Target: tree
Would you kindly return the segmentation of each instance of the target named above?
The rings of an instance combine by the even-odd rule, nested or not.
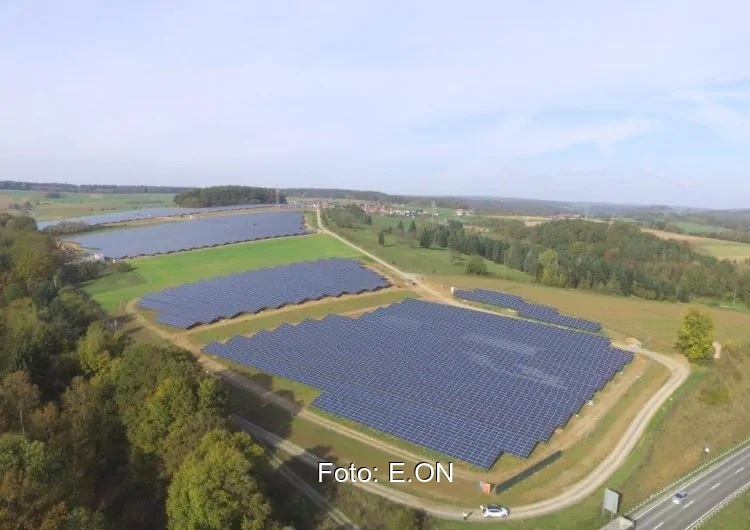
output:
[[[431,230],[427,227],[422,229],[419,235],[418,241],[420,248],[430,248],[432,243],[433,238]]]
[[[223,530],[227,529],[248,530],[271,530],[279,527],[270,519],[271,507],[253,475],[256,463],[264,452],[244,433],[231,433],[222,429],[216,429],[205,435],[198,446],[185,460],[177,471],[169,488],[167,502],[168,530]]]
[[[488,270],[484,259],[478,256],[473,256],[468,262],[466,266],[465,273],[473,275],[488,275]]]
[[[378,234],[378,243],[380,246],[384,246],[385,244],[385,235],[383,231],[380,231]]]
[[[4,378],[0,387],[0,405],[3,417],[0,420],[0,426],[7,425],[17,425],[22,432],[25,432],[30,413],[39,406],[40,400],[40,392],[37,386],[32,384],[27,373],[22,371],[18,371],[9,374]]]
[[[405,229],[402,220],[400,220],[400,218],[397,224],[396,229],[399,232],[397,233],[403,234]]]
[[[412,219],[408,228],[408,230],[407,230],[410,235],[416,235],[417,231],[417,227],[414,219]]]
[[[675,348],[686,356],[688,360],[695,362],[701,360],[710,359],[713,354],[713,338],[714,324],[710,315],[698,309],[692,308],[686,313],[674,344]]]

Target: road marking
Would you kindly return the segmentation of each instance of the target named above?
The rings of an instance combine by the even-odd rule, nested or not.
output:
[[[663,521],[661,522],[653,528],[653,530],[657,530],[658,529],[662,526],[663,526],[664,522]]]
[[[736,470],[734,474],[737,474],[741,472],[746,468],[743,467],[745,466],[741,467]]]
[[[721,483],[717,483],[711,487],[710,490],[712,491],[717,488],[720,484]]]
[[[686,504],[685,507],[686,508],[692,504],[693,504],[694,500],[692,500]]]

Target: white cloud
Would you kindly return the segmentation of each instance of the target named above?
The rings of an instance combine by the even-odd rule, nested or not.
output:
[[[12,172],[33,158],[51,158],[61,179],[77,174],[76,161],[95,153],[100,159],[149,161],[154,173],[169,174],[170,168],[192,166],[197,173],[219,167],[289,176],[297,168],[331,169],[331,179],[361,173],[364,187],[374,187],[367,175],[402,174],[413,163],[439,173],[478,168],[490,173],[503,159],[539,157],[576,146],[595,145],[601,153],[616,155],[619,142],[657,131],[662,124],[685,111],[668,95],[698,91],[707,84],[750,77],[750,63],[746,59],[750,2],[635,1],[616,9],[608,3],[575,1],[541,7],[517,2],[476,2],[468,10],[450,2],[254,2],[243,4],[218,0],[210,5],[193,1],[183,3],[178,13],[168,1],[133,5],[110,14],[109,7],[92,2],[38,3],[36,8],[6,10],[0,17],[0,71],[8,73],[0,87],[0,155]],[[735,138],[747,133],[747,118],[733,105],[742,101],[743,91],[733,87],[734,99],[692,101],[695,122],[726,131]],[[449,128],[452,134],[430,137],[428,126],[467,116],[493,114],[500,118],[478,131],[464,125]],[[610,117],[596,120],[573,114],[580,109],[598,109]],[[550,109],[569,111],[570,117],[562,123],[544,118]],[[93,180],[116,174],[103,163]]]

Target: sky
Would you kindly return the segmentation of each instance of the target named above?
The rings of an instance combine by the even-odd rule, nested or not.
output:
[[[16,180],[194,186],[233,184],[265,186],[364,189],[406,194],[488,196],[732,208],[750,207],[750,2],[674,0],[613,2],[587,1],[316,1],[132,0],[128,2],[0,0],[0,180]]]

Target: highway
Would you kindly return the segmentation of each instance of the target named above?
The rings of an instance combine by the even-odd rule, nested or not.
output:
[[[636,522],[636,530],[690,530],[696,527],[701,518],[719,507],[722,502],[737,491],[750,484],[750,444],[727,457],[682,485],[676,490],[672,491],[665,497],[631,515],[630,519]],[[679,505],[672,503],[672,495],[678,491],[686,491],[688,495]]]

